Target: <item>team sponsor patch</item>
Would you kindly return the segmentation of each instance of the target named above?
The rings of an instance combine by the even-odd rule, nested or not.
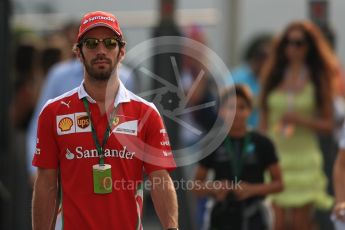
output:
[[[83,21],[83,24],[86,24],[95,20],[106,20],[108,21],[115,22],[115,19],[112,18],[108,16],[108,17],[103,16],[99,15],[100,16],[95,16],[88,18]]]
[[[68,160],[70,160],[74,159],[75,155],[67,148],[66,150],[66,154],[65,155]]]
[[[91,158],[99,158],[99,155],[97,149],[88,149],[84,148],[81,146],[76,146],[74,149],[66,148],[66,151],[65,156],[67,160],[75,160]],[[135,152],[133,152],[127,149],[127,146],[122,146],[122,148],[121,149],[111,148],[112,149],[105,148],[104,151],[104,157],[108,158],[118,158],[130,160],[133,160],[135,156]]]
[[[39,138],[37,138],[36,141],[36,146],[35,153],[36,155],[40,155],[40,148],[37,147],[37,144],[39,144]]]
[[[116,124],[117,126],[120,120],[120,118],[119,117],[115,117],[113,118],[111,124],[113,128],[114,126],[115,128]]]
[[[138,128],[138,120],[131,120],[133,121],[128,121],[121,123],[113,129],[114,134],[115,133],[118,133],[130,135],[137,136]]]
[[[56,117],[57,129],[57,131],[58,135],[62,135],[66,134],[75,133],[75,129],[74,114],[67,114],[65,115],[60,115]]]
[[[70,108],[70,102],[72,101],[64,102],[66,101],[61,101],[61,104],[64,105],[68,108]]]
[[[57,131],[58,135],[62,135],[76,133],[87,132],[91,132],[91,124],[86,112],[79,112],[77,113],[69,114],[56,116]]]
[[[90,120],[86,112],[81,112],[79,113],[75,113],[75,120],[77,125],[76,128],[76,132],[91,132],[91,125]]]
[[[161,146],[170,146],[170,141],[168,140],[164,140],[160,142]]]
[[[36,148],[35,153],[36,155],[40,155],[41,150],[39,149],[41,148]]]
[[[162,134],[162,140],[160,142],[161,146],[170,146],[169,138],[168,138],[166,129],[164,128],[162,129],[160,129],[160,134]],[[163,152],[163,155],[166,156],[171,155],[171,153]]]

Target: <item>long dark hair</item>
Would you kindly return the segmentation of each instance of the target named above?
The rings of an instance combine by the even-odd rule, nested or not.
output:
[[[281,36],[275,39],[271,56],[270,56],[269,60],[264,68],[262,73],[263,87],[261,98],[261,106],[264,111],[268,111],[267,99],[270,93],[282,82],[286,68],[288,64],[288,60],[285,53],[285,49],[288,41],[288,34],[292,31],[297,29],[303,32],[308,46],[308,50],[305,59],[305,64],[309,71],[311,81],[315,88],[315,92],[316,104],[318,112],[321,112],[331,101],[332,93],[331,95],[332,81],[333,81],[338,69],[338,62],[329,45],[319,29],[310,21],[297,21],[288,25]]]

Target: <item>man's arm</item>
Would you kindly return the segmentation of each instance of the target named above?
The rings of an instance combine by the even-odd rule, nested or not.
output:
[[[152,199],[155,207],[156,212],[164,229],[174,228],[178,228],[178,208],[176,192],[172,181],[169,174],[166,170],[158,170],[151,173],[150,172],[149,179],[152,185],[151,192]]]
[[[55,222],[57,214],[59,204],[58,193],[58,177],[56,169],[46,169],[38,168],[37,174],[37,178],[34,185],[33,197],[32,206],[32,224],[33,230],[51,230],[55,229]]]
[[[192,192],[198,197],[213,197],[218,201],[223,201],[227,198],[228,193],[232,191],[232,187],[230,182],[226,180],[220,180],[206,181],[207,176],[208,172],[209,169],[204,166],[200,165],[196,168],[196,172],[194,178],[194,184]]]
[[[345,216],[340,214],[345,211],[345,176],[344,178],[345,172],[345,151],[344,149],[340,149],[338,153],[338,156],[335,163],[333,171],[333,181],[336,199],[336,204],[334,208],[334,212],[338,218],[343,220],[344,222],[345,220]]]
[[[341,149],[340,149],[338,153],[337,159],[335,162],[333,173],[333,181],[335,189],[336,201],[337,203],[344,202],[345,202],[345,176],[344,178],[345,172],[345,150]]]

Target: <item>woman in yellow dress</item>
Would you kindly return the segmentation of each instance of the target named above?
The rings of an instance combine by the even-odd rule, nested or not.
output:
[[[317,133],[330,133],[333,127],[332,116],[332,82],[337,70],[337,61],[328,44],[317,27],[307,20],[289,24],[282,35],[275,42],[271,58],[263,72],[262,109],[262,116],[261,127],[272,139],[276,146],[282,169],[285,191],[272,197],[273,206],[275,213],[275,229],[285,229],[304,230],[313,229],[312,212],[315,207],[328,209],[332,204],[332,198],[327,195],[326,190],[327,180],[322,170],[323,161],[317,138]]]

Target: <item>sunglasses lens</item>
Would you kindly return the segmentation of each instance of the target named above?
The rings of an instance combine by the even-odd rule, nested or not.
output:
[[[115,38],[107,38],[103,40],[104,44],[107,49],[111,49],[116,48],[117,44],[117,42]]]
[[[84,41],[84,42],[87,48],[91,49],[95,49],[99,43],[99,40],[97,39],[89,38]]]
[[[84,40],[84,42],[87,48],[91,49],[95,49],[99,44],[101,42],[103,42],[104,46],[108,49],[112,49],[116,48],[117,44],[117,42],[115,38],[108,38],[101,40],[94,38],[88,38]]]

